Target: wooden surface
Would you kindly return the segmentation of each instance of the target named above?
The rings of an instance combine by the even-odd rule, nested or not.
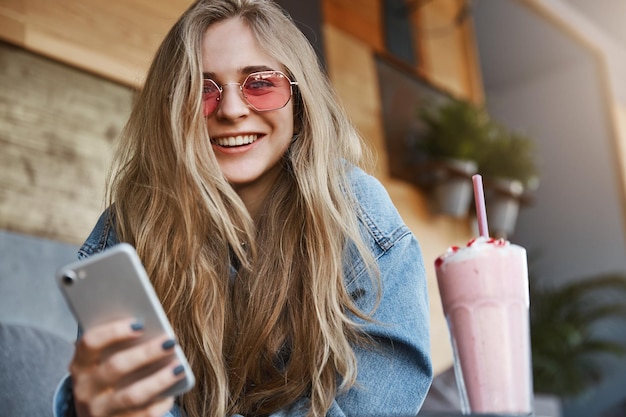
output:
[[[457,96],[469,99],[475,102],[483,102],[483,90],[473,29],[471,15],[467,15],[464,19],[458,18],[468,0],[440,0],[431,2],[424,2],[422,6],[414,10],[411,16],[414,28],[415,43],[418,44],[420,60],[419,72],[432,83],[439,86]]]
[[[182,12],[191,4],[193,0],[172,0],[162,1],[140,0],[0,0],[0,38],[24,48],[58,60],[130,86],[140,86],[149,64],[156,49],[170,27]]]
[[[130,89],[0,42],[0,228],[6,230],[78,244],[85,239],[103,208],[104,183],[112,146],[128,116],[133,95]]]
[[[419,58],[414,71],[441,88],[457,96],[466,98],[480,103],[483,99],[482,82],[478,65],[471,16],[459,25],[455,25],[455,20],[466,0],[441,0],[432,2],[423,2],[417,7],[406,8],[412,25],[413,43],[416,49],[415,53]],[[333,26],[352,36],[368,45],[372,52],[380,52],[385,50],[384,27],[382,0],[322,0],[325,23]]]
[[[325,23],[341,29],[345,32],[365,43],[374,50],[379,51],[384,49],[384,42],[381,13],[382,15],[382,9],[381,0],[322,0],[323,16]]]

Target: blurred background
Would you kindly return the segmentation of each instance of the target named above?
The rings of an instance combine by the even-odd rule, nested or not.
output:
[[[485,176],[490,202],[508,196],[515,203],[501,216],[513,218],[509,226],[495,226],[500,215],[488,208],[488,217],[494,220],[492,232],[527,248],[534,305],[554,307],[533,310],[533,346],[537,359],[535,389],[558,404],[553,417],[626,417],[626,363],[621,346],[626,343],[624,275],[626,271],[626,24],[626,0],[280,0],[313,44],[348,113],[377,156],[376,176],[383,182],[406,222],[421,242],[429,280],[433,363],[437,374],[445,372],[452,363],[451,349],[436,285],[433,260],[451,245],[462,245],[477,233],[471,205],[451,213],[438,202],[436,186],[448,179],[468,181],[468,174],[457,170],[433,176],[437,163],[419,147],[426,129],[420,115],[423,110],[459,100],[476,109],[482,109],[505,130],[526,138],[532,149],[517,150],[513,156],[530,156],[531,174],[519,190],[499,186],[499,178]],[[72,260],[103,209],[104,183],[112,147],[127,118],[133,98],[159,42],[191,0],[53,0],[0,0],[0,321],[40,326],[72,341],[76,328],[53,283],[54,269]]]

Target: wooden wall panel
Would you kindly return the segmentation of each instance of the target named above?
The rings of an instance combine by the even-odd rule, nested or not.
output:
[[[430,82],[455,95],[479,102],[483,101],[483,91],[472,24],[470,15],[460,26],[455,26],[455,20],[464,3],[457,0],[440,0],[433,2],[422,2],[417,6],[406,9],[413,27],[413,43],[417,48],[418,63],[413,70]],[[338,28],[367,44],[373,52],[385,51],[383,8],[383,0],[362,0],[358,2],[350,0],[322,0],[325,23]]]
[[[322,0],[324,22],[339,28],[364,42],[376,51],[382,51],[384,48],[384,43],[381,14],[381,0]]]
[[[457,0],[442,0],[433,2],[426,2],[420,7],[413,11],[411,17],[415,30],[414,34],[420,60],[418,71],[432,83],[450,92],[458,97],[466,98],[478,102],[483,101],[483,90],[476,48],[471,15],[466,15],[462,22],[456,22],[466,6]]]
[[[103,207],[104,182],[113,144],[128,117],[133,96],[132,90],[4,43],[0,43],[0,166],[0,228],[12,231],[78,244],[82,242],[93,226]]]
[[[67,63],[130,86],[141,86],[144,74],[156,49],[169,28],[183,11],[191,4],[192,0],[151,1],[147,0],[110,0],[106,1],[88,0],[3,0],[0,4],[0,38],[24,48]]]

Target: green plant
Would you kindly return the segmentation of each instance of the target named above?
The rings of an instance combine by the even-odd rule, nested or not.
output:
[[[501,125],[492,122],[492,133],[489,138],[489,142],[484,145],[484,153],[479,162],[479,172],[487,179],[508,179],[520,181],[525,188],[531,188],[534,183],[538,181],[538,171],[536,149],[535,142],[529,137],[518,132],[512,131]]]
[[[598,336],[595,327],[600,321],[608,319],[626,318],[626,306],[623,301],[607,299],[609,295],[626,295],[626,276],[617,274],[608,274],[566,284],[558,287],[539,287],[531,281],[530,299],[531,303],[530,312],[534,387],[536,392],[556,395],[562,398],[577,396],[603,378],[603,368],[598,360],[601,355],[626,355],[626,346],[616,341]]]
[[[490,133],[491,127],[489,116],[485,108],[464,100],[454,98],[442,104],[433,104],[425,106],[419,111],[419,119],[423,123],[424,133],[420,138],[417,145],[422,152],[432,159],[457,159],[478,161],[481,156],[481,152]]]

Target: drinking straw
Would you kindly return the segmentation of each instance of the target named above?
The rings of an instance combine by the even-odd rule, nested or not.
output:
[[[489,237],[484,195],[482,180],[482,176],[478,174],[472,175],[472,177],[477,218],[478,222],[479,234],[484,237]]]

